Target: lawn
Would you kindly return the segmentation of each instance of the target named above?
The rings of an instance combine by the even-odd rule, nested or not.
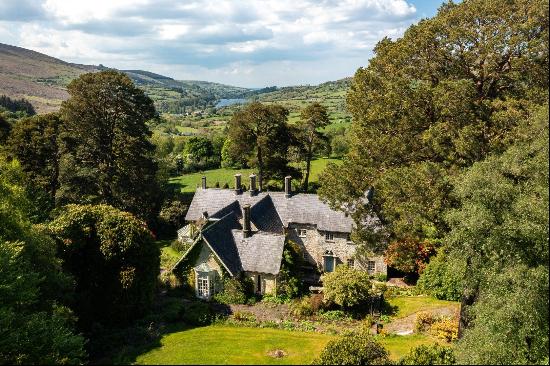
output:
[[[219,168],[221,169],[208,170],[203,172],[193,173],[171,178],[169,182],[180,186],[182,192],[194,192],[199,185],[200,187],[202,175],[207,177],[207,187],[214,187],[217,181],[222,188],[226,182],[230,187],[234,187],[234,175],[238,173],[242,173],[242,183],[248,186],[249,182],[247,177],[255,171],[251,169],[236,169]],[[329,162],[338,163],[342,160],[327,158],[318,158],[320,159],[313,160],[311,165],[310,182],[316,182],[320,173],[324,170]],[[293,182],[295,185],[297,182]]]
[[[430,311],[445,307],[454,306],[458,309],[459,305],[459,302],[440,300],[426,296],[399,296],[397,297],[386,299],[395,312],[392,315],[393,318],[403,318],[418,312],[421,311]]]
[[[390,354],[390,359],[395,361],[406,355],[411,349],[420,345],[427,344],[431,344],[436,342],[433,338],[427,335],[423,334],[414,334],[403,336],[399,335],[377,336],[377,340],[387,349]]]
[[[219,326],[211,326],[189,329],[169,334],[161,338],[161,346],[141,355],[136,358],[136,364],[309,364],[319,354],[326,344],[333,336],[323,334],[271,329]],[[269,352],[278,349],[283,350],[288,355],[278,359],[268,355]]]

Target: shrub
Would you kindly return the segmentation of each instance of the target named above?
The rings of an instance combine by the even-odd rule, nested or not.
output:
[[[250,312],[242,311],[235,311],[237,312],[233,313],[233,318],[238,321],[251,322],[255,322],[256,320],[256,318],[254,314]]]
[[[331,301],[345,308],[352,307],[364,303],[369,299],[371,292],[371,284],[368,273],[348,267],[344,265],[338,265],[334,272],[324,274],[321,278],[324,286],[324,297],[326,301]]]
[[[454,341],[454,340],[458,339],[458,320],[450,317],[442,317],[442,318],[434,322],[431,327],[430,332],[435,336],[439,338],[448,342]]]
[[[369,334],[368,330],[361,330],[357,332],[347,334],[334,340],[329,341],[327,345],[323,350],[318,358],[312,362],[316,365],[360,365],[385,364],[389,364],[388,351],[381,345]]]
[[[379,273],[374,275],[374,279],[381,282],[386,282],[387,280],[387,274],[381,273]]]
[[[327,311],[320,314],[320,317],[326,320],[337,320],[348,319],[349,317],[344,311],[340,310],[331,310]]]
[[[435,253],[435,248],[433,244],[427,240],[423,241],[419,241],[411,238],[407,238],[392,242],[388,247],[385,254],[385,259],[387,264],[401,271],[409,273],[422,273],[429,259],[429,257]]]
[[[453,350],[449,347],[445,347],[438,344],[432,344],[430,345],[421,345],[414,348],[405,356],[399,361],[399,365],[451,365],[456,363],[456,359]]]
[[[160,279],[160,286],[166,289],[174,289],[179,288],[183,285],[182,284],[179,278],[172,272],[165,272],[161,274]]]
[[[432,258],[421,275],[417,283],[418,289],[423,291],[438,299],[456,301],[460,300],[464,286],[462,278],[464,278],[464,269],[466,267],[462,261],[455,258],[450,259],[444,250],[440,250],[438,254]]]
[[[248,304],[249,299],[253,297],[253,290],[254,286],[251,279],[243,275],[239,277],[235,277],[227,279],[224,282],[222,291],[214,296],[215,301],[225,304]]]
[[[162,302],[160,312],[160,320],[164,322],[168,322],[168,323],[177,321],[181,319],[184,313],[184,304],[181,299],[175,298],[167,298]]]
[[[215,318],[213,313],[208,304],[201,302],[193,302],[185,307],[184,312],[182,317],[184,322],[190,325],[207,325],[211,323]]]
[[[430,328],[430,327],[436,320],[432,314],[428,312],[419,312],[416,317],[414,329],[415,332],[421,332],[425,331]]]
[[[309,297],[305,297],[301,299],[297,299],[291,304],[290,309],[292,315],[299,317],[303,317],[310,316],[314,314],[313,308],[311,303]]]

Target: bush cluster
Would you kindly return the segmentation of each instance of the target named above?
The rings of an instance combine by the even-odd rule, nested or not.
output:
[[[456,363],[456,359],[453,350],[449,347],[442,346],[438,344],[432,344],[430,345],[421,345],[414,348],[404,357],[399,361],[398,365],[451,365]]]
[[[312,362],[316,365],[352,365],[389,364],[389,355],[387,350],[372,337],[367,329],[363,329],[356,332],[349,333],[334,340],[331,340],[323,350],[318,358]]]
[[[251,279],[243,275],[244,276],[230,278],[226,279],[223,284],[223,290],[214,296],[215,301],[224,304],[245,304],[250,303],[251,298],[252,300],[253,298],[255,303],[254,290],[254,285]]]

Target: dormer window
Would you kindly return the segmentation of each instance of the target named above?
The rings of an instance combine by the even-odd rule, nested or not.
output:
[[[332,232],[327,232],[329,231],[325,232],[325,240],[328,241],[334,241],[334,233]]]

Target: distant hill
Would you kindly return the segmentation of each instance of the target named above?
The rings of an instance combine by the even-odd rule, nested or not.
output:
[[[92,72],[98,69],[94,66],[73,64],[30,50],[0,43],[0,93],[13,98],[27,98],[39,113],[57,110],[63,100],[69,97],[64,87],[73,79],[86,72]]]
[[[200,109],[213,108],[219,99],[248,98],[268,102],[289,103],[290,107],[295,109],[307,101],[319,101],[327,104],[333,112],[345,113],[345,94],[351,78],[328,82],[315,86],[270,87],[261,89],[244,88],[204,81],[178,80],[148,71],[140,70],[120,70],[125,73],[152,98],[159,112],[182,113]],[[109,69],[102,65],[97,66],[69,63],[44,54],[23,48],[0,43],[0,95],[4,94],[12,98],[28,98],[39,114],[57,110],[63,100],[69,98],[65,88],[71,80],[84,73]]]

